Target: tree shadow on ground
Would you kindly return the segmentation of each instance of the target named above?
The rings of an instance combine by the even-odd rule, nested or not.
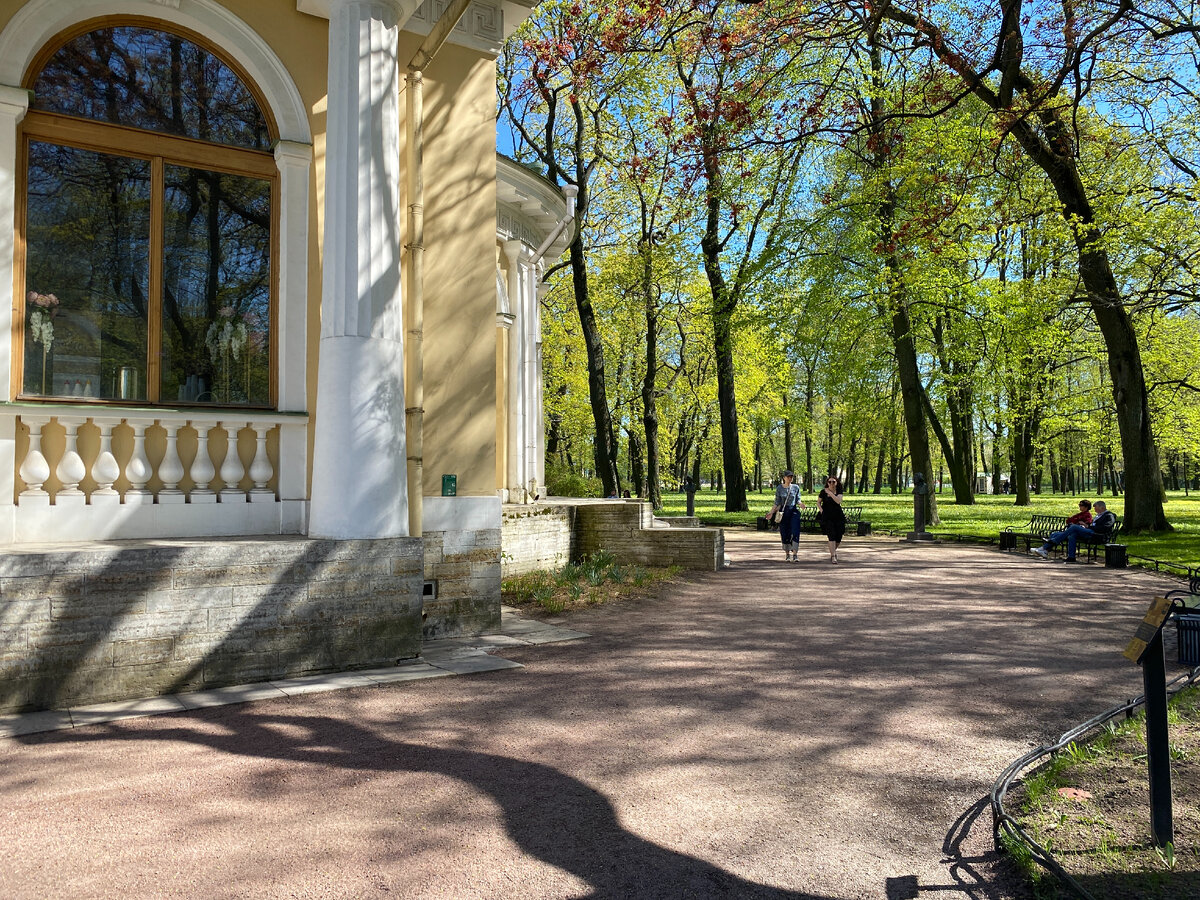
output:
[[[491,798],[501,809],[508,837],[525,853],[589,883],[593,898],[752,898],[756,900],[835,900],[828,896],[788,890],[751,882],[704,860],[656,844],[623,828],[609,799],[585,783],[545,764],[458,748],[427,745],[395,740],[342,718],[272,713],[245,707],[230,707],[200,716],[221,726],[219,731],[206,727],[207,721],[188,721],[195,713],[164,715],[148,730],[129,731],[116,724],[79,732],[23,739],[30,743],[148,740],[187,742],[238,756],[351,771],[435,774],[460,780]]]

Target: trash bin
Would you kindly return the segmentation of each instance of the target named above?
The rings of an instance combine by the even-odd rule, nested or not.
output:
[[[1178,661],[1181,665],[1192,666],[1200,665],[1200,615],[1194,614],[1180,614],[1175,617],[1177,633]]]
[[[1123,568],[1127,567],[1127,558],[1126,545],[1116,544],[1107,544],[1105,547],[1105,567],[1110,568]]]
[[[1015,550],[1017,543],[1017,537],[1015,533],[1011,532],[1001,532],[999,536],[999,550]]]

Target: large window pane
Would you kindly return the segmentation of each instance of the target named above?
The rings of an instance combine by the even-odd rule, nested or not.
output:
[[[250,91],[233,70],[207,50],[177,35],[135,26],[100,28],[71,40],[58,51],[41,71],[35,84],[32,108],[246,148],[267,150],[271,143],[267,123]]]
[[[170,165],[165,167],[162,400],[166,402],[268,405],[270,400],[269,356],[270,290],[270,181]]]
[[[150,216],[150,163],[36,141],[30,142],[28,167],[24,393],[35,395],[145,400]]]

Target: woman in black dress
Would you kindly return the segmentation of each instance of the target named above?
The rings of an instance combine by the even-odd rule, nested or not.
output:
[[[837,548],[844,536],[846,525],[845,515],[842,506],[843,498],[841,486],[837,478],[830,475],[818,496],[818,514],[822,530],[829,542],[830,562],[838,563]]]

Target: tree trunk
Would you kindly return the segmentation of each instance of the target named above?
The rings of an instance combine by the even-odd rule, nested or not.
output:
[[[645,476],[641,443],[636,430],[630,429],[628,433],[628,452],[631,470],[631,488],[634,496],[644,497]]]
[[[592,305],[590,301],[585,253],[582,237],[578,237],[571,243],[570,254],[575,299],[587,354],[589,394],[595,434],[594,456],[597,474],[601,481],[604,496],[609,496],[618,489],[619,479],[617,469],[618,452],[606,392],[604,350]]]
[[[657,394],[656,383],[658,367],[657,350],[658,324],[659,314],[653,279],[653,261],[648,240],[643,245],[642,287],[646,328],[645,343],[645,367],[642,386],[643,420],[646,448],[646,491],[644,495],[656,511],[663,506],[660,492],[659,455],[659,432],[656,400]]]

